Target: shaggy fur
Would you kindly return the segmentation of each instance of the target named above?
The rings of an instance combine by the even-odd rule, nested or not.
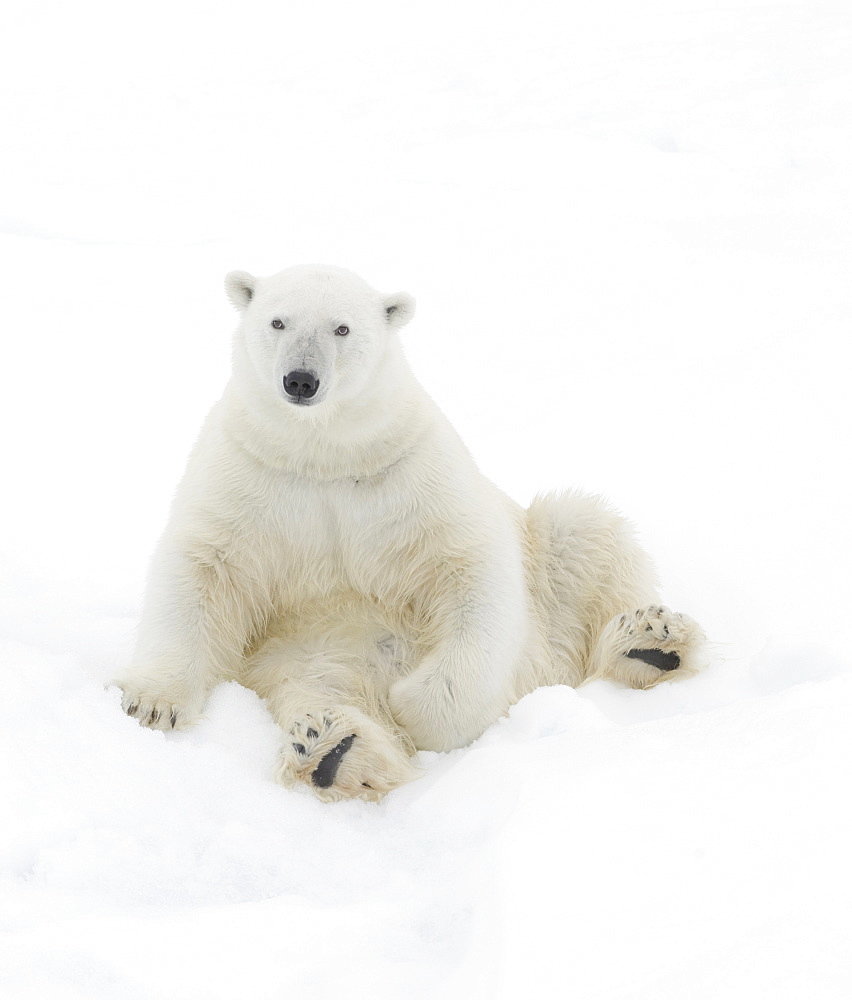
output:
[[[240,271],[226,278],[227,293],[243,315],[234,340],[232,378],[201,431],[153,562],[134,663],[121,683],[125,711],[152,728],[181,728],[196,720],[213,685],[235,677],[264,697],[284,733],[278,776],[288,786],[304,781],[321,799],[378,798],[416,774],[411,758],[416,749],[445,750],[469,744],[523,695],[541,685],[580,683],[597,676],[644,688],[694,671],[701,634],[694,622],[659,605],[652,570],[627,523],[595,498],[574,493],[540,497],[525,511],[481,475],[460,439],[406,367],[396,333],[414,314],[409,295],[381,296],[350,272],[328,267],[299,267],[260,280]]]

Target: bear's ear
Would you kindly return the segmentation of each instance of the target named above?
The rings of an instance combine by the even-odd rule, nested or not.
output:
[[[226,275],[225,284],[226,293],[233,304],[241,311],[246,309],[254,296],[257,279],[246,271],[233,271]]]
[[[400,328],[410,321],[415,311],[415,299],[407,293],[401,292],[384,297],[383,306],[386,321],[392,328]]]

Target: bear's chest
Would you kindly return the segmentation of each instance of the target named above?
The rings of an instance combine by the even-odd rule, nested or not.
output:
[[[431,555],[423,550],[424,529],[429,518],[422,488],[394,481],[390,475],[360,479],[353,477],[321,482],[282,476],[263,505],[257,536],[264,548],[262,556],[286,590],[288,600],[307,599],[341,590],[377,595],[399,591],[401,574],[411,577],[415,562],[429,561]]]

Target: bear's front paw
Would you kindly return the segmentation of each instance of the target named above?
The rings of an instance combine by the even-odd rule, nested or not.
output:
[[[443,752],[465,746],[480,736],[487,726],[498,719],[501,713],[499,708],[483,706],[470,698],[467,686],[444,676],[439,670],[422,667],[394,683],[389,692],[388,700],[392,715],[399,726],[410,738],[418,750]]]
[[[281,754],[276,777],[284,785],[306,784],[322,801],[334,801],[354,797],[377,801],[393,789],[417,776],[417,771],[397,740],[374,721],[355,708],[319,710],[296,719],[289,728]]]
[[[429,680],[416,672],[399,680],[391,686],[388,697],[389,707],[396,722],[411,738],[418,750],[440,750],[446,748],[436,745],[435,735],[428,723],[428,716],[437,714],[428,710],[429,703],[436,701],[431,695]]]
[[[165,730],[184,729],[198,721],[199,709],[177,693],[168,691],[156,692],[139,685],[128,682],[119,682],[119,686],[122,690],[122,708],[127,715],[133,717],[142,725],[154,729]]]

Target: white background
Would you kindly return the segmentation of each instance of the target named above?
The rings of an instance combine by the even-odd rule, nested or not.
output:
[[[0,830],[0,973],[10,997],[69,998],[364,996],[651,998],[847,998],[852,990],[849,950],[849,523],[850,155],[852,151],[852,19],[847,2],[668,2],[351,4],[313,4],[25,4],[5,13],[0,50],[0,251],[2,258],[0,417],[4,429],[0,655],[5,713],[1,775],[9,815]],[[215,692],[205,721],[188,734],[147,733],[119,713],[116,691],[102,687],[127,662],[150,553],[195,433],[227,376],[234,315],[222,293],[222,275],[235,267],[262,274],[313,260],[350,267],[383,291],[410,290],[419,312],[403,335],[414,371],[460,430],[484,472],[523,504],[540,490],[572,485],[603,494],[635,521],[662,574],[666,602],[699,618],[713,642],[711,669],[690,683],[635,693],[604,685],[536,692],[469,750],[421,757],[425,777],[382,803],[326,807],[270,783],[277,735],[260,701],[234,685]]]

